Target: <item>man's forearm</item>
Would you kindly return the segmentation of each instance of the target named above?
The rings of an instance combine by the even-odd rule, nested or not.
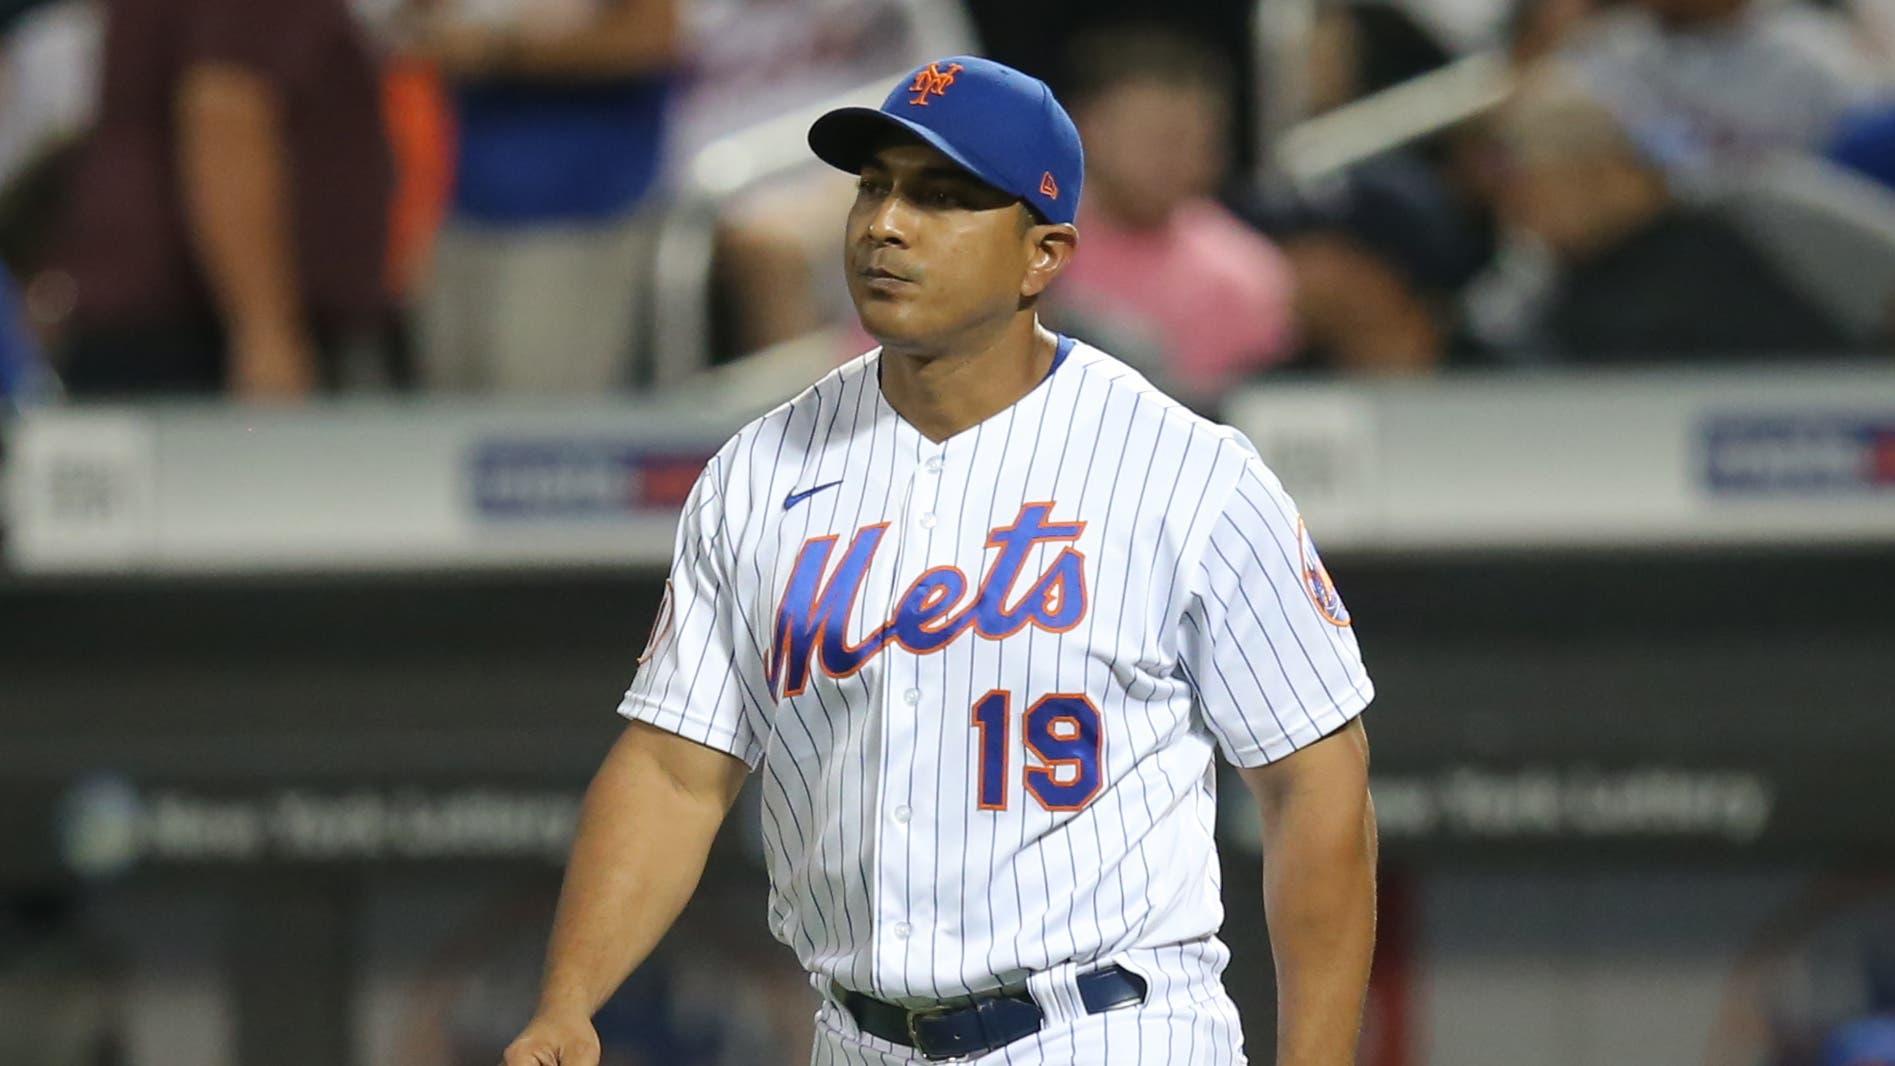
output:
[[[182,194],[203,267],[228,329],[235,335],[280,331],[300,333],[304,327],[303,311],[296,282],[289,205],[290,179],[279,94],[264,78],[235,66],[204,64],[186,71],[176,98]]]
[[[1264,883],[1266,910],[1279,984],[1278,1066],[1341,1066],[1353,1064],[1374,943],[1376,834],[1372,806],[1365,790],[1357,803],[1337,809],[1288,797],[1266,833]]]
[[[648,955],[675,920],[700,880],[709,849],[743,775],[741,762],[702,749],[693,756],[710,772],[690,781],[667,767],[662,749],[691,742],[634,726],[614,747],[588,788],[555,920],[539,1007],[541,1013],[589,1017]]]
[[[1286,758],[1242,772],[1257,801],[1263,829],[1265,907],[1278,977],[1277,1066],[1347,1066],[1354,1061],[1374,943],[1376,831],[1368,784],[1369,751],[1366,733],[1359,719]]]

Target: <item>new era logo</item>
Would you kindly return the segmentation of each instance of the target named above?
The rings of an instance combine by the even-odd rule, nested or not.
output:
[[[958,74],[964,69],[961,64],[953,63],[945,70],[941,69],[938,63],[930,63],[928,67],[918,72],[908,91],[916,94],[910,101],[911,105],[928,106],[928,96],[944,96],[947,89],[953,85]]]
[[[1040,193],[1048,198],[1057,199],[1059,195],[1059,188],[1052,174],[1044,171],[1039,187]]]

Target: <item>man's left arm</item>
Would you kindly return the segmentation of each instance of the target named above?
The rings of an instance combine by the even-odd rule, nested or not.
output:
[[[1324,738],[1278,761],[1241,771],[1259,806],[1262,824],[1264,901],[1278,980],[1277,1066],[1341,1066],[1354,1063],[1375,935],[1377,834],[1368,781],[1368,741],[1359,718]]]
[[[1262,813],[1265,903],[1279,981],[1278,1066],[1345,1066],[1354,1060],[1374,938],[1376,836],[1367,785],[1368,747],[1359,717],[1375,698],[1349,614],[1293,501],[1247,442],[1235,437],[1211,468],[1236,462],[1234,484],[1189,576],[1180,626],[1180,667],[1195,693],[1199,716],[1227,760],[1241,769]]]

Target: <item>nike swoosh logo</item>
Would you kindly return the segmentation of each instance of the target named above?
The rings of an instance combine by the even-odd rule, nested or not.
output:
[[[783,508],[786,512],[799,503],[822,491],[841,485],[843,480],[837,480],[808,489],[801,492],[794,492],[786,496],[783,503]]]

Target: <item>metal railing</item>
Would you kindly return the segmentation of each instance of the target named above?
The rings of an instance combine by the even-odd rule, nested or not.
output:
[[[1308,183],[1333,174],[1380,153],[1428,136],[1491,108],[1504,97],[1512,78],[1506,54],[1496,50],[1472,54],[1436,70],[1299,123],[1284,132],[1277,143],[1275,157],[1278,171],[1293,182]]]

